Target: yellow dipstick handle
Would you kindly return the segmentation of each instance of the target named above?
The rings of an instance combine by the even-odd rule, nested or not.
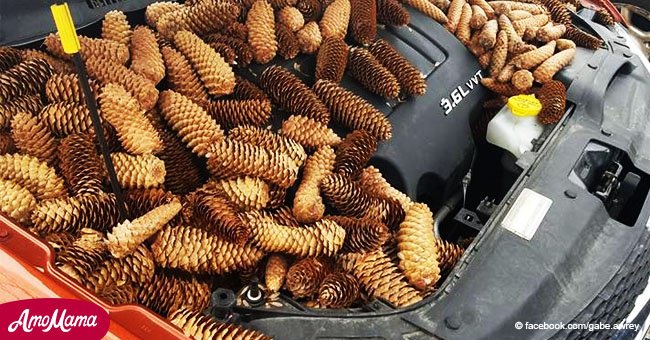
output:
[[[80,45],[72,18],[67,3],[57,4],[51,6],[51,11],[60,37],[62,46],[65,53],[70,54],[78,53],[80,49]]]

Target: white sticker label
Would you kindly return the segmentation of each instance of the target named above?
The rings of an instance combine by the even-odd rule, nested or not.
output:
[[[502,227],[527,240],[532,239],[551,206],[553,201],[549,198],[527,188],[524,188],[501,223]]]

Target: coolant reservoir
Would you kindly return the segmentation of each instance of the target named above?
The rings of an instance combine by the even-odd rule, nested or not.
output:
[[[525,152],[532,149],[532,141],[540,136],[543,131],[543,127],[537,120],[537,115],[540,111],[542,107],[540,101],[533,95],[518,95],[508,99],[507,105],[502,108],[488,124],[486,139],[490,143],[509,151],[518,158]]]

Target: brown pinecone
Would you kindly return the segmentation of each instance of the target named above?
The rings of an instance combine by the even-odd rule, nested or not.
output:
[[[369,195],[386,198],[391,198],[399,202],[403,209],[407,211],[413,203],[413,202],[407,195],[396,189],[384,178],[379,170],[373,166],[369,166],[362,170],[359,176],[359,184]]]
[[[66,232],[56,232],[58,233],[53,233],[43,236],[44,240],[54,249],[56,257],[66,248],[70,247],[73,243],[77,237],[74,234]]]
[[[170,47],[162,47],[162,54],[167,72],[167,80],[170,89],[175,91],[187,97],[203,108],[207,108],[209,101],[209,97],[207,92],[201,81],[189,62],[181,53]]]
[[[11,122],[11,135],[15,145],[22,154],[33,156],[40,160],[49,164],[54,164],[57,156],[57,142],[44,123],[40,120],[29,113],[21,112],[17,112],[14,116]]]
[[[272,254],[268,257],[265,269],[265,273],[264,277],[267,290],[271,293],[277,293],[283,286],[288,269],[288,262],[285,256],[281,254]]]
[[[101,35],[103,39],[111,40],[128,46],[131,36],[131,28],[123,11],[113,10],[106,13],[102,22]]]
[[[21,51],[12,47],[4,46],[0,46],[0,72],[4,72],[8,70],[22,61],[23,59]]]
[[[285,7],[290,6],[294,6],[297,2],[297,0],[270,0],[269,2],[271,6],[272,6],[274,10],[279,10]],[[253,0],[252,0],[250,1],[255,1]]]
[[[486,13],[483,8],[477,5],[471,5],[472,12],[472,16],[470,20],[470,27],[474,30],[478,30],[482,28],[484,24],[488,21],[488,17]],[[499,26],[502,31],[503,28],[501,26],[501,22],[499,22]],[[488,6],[492,11],[493,15],[494,12],[489,4]],[[508,21],[511,27],[511,22],[509,19]],[[508,18],[507,17],[504,13],[504,17]]]
[[[566,33],[566,26],[562,25],[563,24],[558,25],[554,25],[550,23],[542,27],[538,30],[536,36],[537,40],[543,42],[547,42],[559,39]]]
[[[346,175],[355,178],[376,151],[377,147],[377,140],[371,135],[363,130],[355,130],[347,135],[337,149],[333,172],[336,173]]]
[[[159,188],[152,188],[150,189],[134,189],[125,191],[125,203],[128,209],[130,219],[134,219],[147,213],[155,208],[172,202],[178,199],[176,195]],[[178,224],[174,222],[178,220],[178,216],[168,224],[173,225]]]
[[[180,3],[172,2],[165,2],[155,2],[147,6],[145,12],[145,18],[148,25],[155,28],[159,19],[164,15],[180,9],[186,6]]]
[[[424,95],[426,92],[426,83],[422,75],[407,59],[402,56],[389,44],[383,40],[379,39],[374,42],[369,46],[368,51],[390,72],[396,77],[402,90],[411,95]]]
[[[0,73],[0,104],[5,104],[17,98],[25,95],[38,94],[42,93],[45,83],[54,72],[52,68],[45,60],[39,59],[34,59],[21,62],[7,71]]]
[[[335,255],[340,249],[343,244],[345,236],[345,230],[333,221],[325,220],[318,221],[308,226],[302,227],[293,227],[280,224],[269,218],[263,218],[254,220],[249,223],[252,230],[252,242],[261,249],[267,252],[279,252],[303,257],[308,256],[318,256],[322,255],[331,256]]]
[[[53,74],[46,83],[45,90],[46,97],[49,103],[64,102],[73,102],[85,104],[84,94],[79,84],[78,78],[76,74]],[[97,82],[89,78],[89,82],[95,96],[99,93],[101,88]]]
[[[396,77],[377,60],[368,50],[361,48],[353,48],[350,52],[347,67],[353,77],[362,85],[370,91],[374,93],[385,97],[394,99],[398,98],[400,90],[400,86]]]
[[[311,257],[309,257],[298,261],[291,266],[287,273],[285,286],[292,294],[294,298],[310,297],[317,293],[321,283],[331,270],[331,265],[327,259]]]
[[[319,24],[322,37],[324,39],[332,37],[340,39],[344,39],[348,29],[348,25],[350,20],[351,8],[350,0],[334,0],[330,5],[326,7],[321,20]]]
[[[236,64],[237,55],[233,48],[231,46],[224,43],[218,42],[211,42],[213,43],[209,43],[210,47],[214,49],[220,55],[221,55],[228,64],[232,65]]]
[[[127,189],[136,189],[149,188],[161,186],[164,182],[166,171],[163,161],[151,154],[143,155],[131,155],[121,152],[111,153],[111,158],[115,168],[117,179],[121,187]]]
[[[110,257],[110,254],[101,247],[89,248],[90,247],[71,246],[67,247],[57,255],[55,262],[56,267],[67,274],[81,284],[85,284],[85,281],[89,274],[96,269],[99,265]]]
[[[259,178],[247,177],[237,177],[239,178],[217,180],[209,181],[200,189],[211,194],[227,198],[230,203],[234,205],[240,210],[244,211],[249,210],[256,210],[265,208],[269,201],[269,185]]]
[[[363,45],[368,45],[374,40],[377,34],[377,3],[373,0],[350,0],[351,8],[349,29],[352,37],[357,43]]]
[[[410,21],[410,15],[406,9],[396,0],[377,0],[377,21],[382,24],[394,26],[402,26],[407,25]]]
[[[286,203],[287,199],[287,188],[283,188],[277,185],[269,184],[269,200],[267,204],[267,208],[275,209],[283,207]]]
[[[85,278],[85,285],[96,292],[100,292],[110,286],[118,286],[126,285],[141,286],[151,281],[154,275],[155,264],[151,252],[144,246],[140,246],[131,254],[121,259],[111,258],[107,259]]]
[[[203,310],[210,306],[211,298],[211,292],[209,284],[190,275],[180,275],[163,271],[155,274],[150,282],[141,286],[137,294],[138,302],[162,316],[166,316],[170,313],[184,307],[192,308],[198,310]]]
[[[441,272],[452,269],[460,259],[464,252],[464,248],[459,245],[451,243],[442,239],[438,238],[437,240],[437,244],[439,259],[438,258],[439,265]]]
[[[264,100],[268,100],[268,98],[264,92],[256,85],[250,81],[240,76],[236,76],[236,84],[232,95],[234,98],[242,100],[251,99]]]
[[[566,109],[566,88],[562,82],[555,80],[551,80],[543,85],[536,95],[542,104],[542,109],[538,116],[538,120],[544,124],[556,124],[563,116]]]
[[[7,154],[5,155],[0,155],[0,178],[13,181],[30,191],[34,195],[37,200],[46,200],[54,198],[64,197],[67,195],[63,180],[57,175],[54,169],[43,162],[32,156],[15,154]]]
[[[489,67],[489,72],[491,77],[497,77],[505,65],[507,60],[508,54],[508,35],[506,30],[500,30],[497,36],[497,41],[495,45]]]
[[[422,300],[420,293],[407,283],[406,279],[397,266],[382,250],[377,250],[367,254],[353,254],[347,255],[350,259],[350,270],[370,297],[382,299],[398,307],[403,307],[413,304]]]
[[[246,21],[246,25],[248,28],[248,42],[252,49],[255,61],[260,64],[265,64],[271,61],[275,56],[278,48],[275,33],[275,22],[273,9],[267,0],[256,0],[253,4],[247,14]]]
[[[414,8],[433,19],[437,21],[438,23],[443,24],[447,23],[447,18],[442,10],[428,0],[405,0],[404,3]]]
[[[96,59],[121,65],[125,65],[129,59],[129,51],[126,45],[111,40],[103,39],[97,39],[79,36],[80,48],[80,53],[85,62],[91,59]],[[71,56],[63,51],[60,38],[57,34],[51,34],[45,38],[43,43],[48,52],[57,57],[67,61],[71,61]]]
[[[284,121],[280,132],[282,135],[294,140],[302,145],[303,147],[311,149],[329,145],[334,146],[338,145],[341,141],[340,137],[331,129],[327,127],[327,126],[307,117],[298,115],[292,115]]]
[[[184,30],[192,32],[200,36],[216,31],[222,30],[236,21],[240,13],[239,5],[229,2],[224,2],[216,0],[204,0],[192,6],[186,6],[177,10],[162,15],[157,22],[156,26],[159,32],[166,37],[171,38],[178,32]]]
[[[15,98],[8,102],[0,105],[0,129],[7,130],[10,128],[10,123],[13,116],[16,112],[23,112],[35,114],[39,112],[43,106],[39,95],[28,95],[24,96]]]
[[[576,53],[576,49],[568,49],[559,52],[549,58],[536,68],[533,74],[535,81],[542,84],[551,81],[555,75],[559,71],[572,62],[575,57]]]
[[[516,88],[510,83],[501,82],[495,79],[491,78],[481,78],[481,84],[491,91],[504,96],[509,97],[517,95],[523,93]]]
[[[338,174],[332,174],[324,179],[321,185],[321,191],[327,202],[328,202],[343,215],[355,217],[369,217],[380,221],[388,225],[389,227],[394,228],[402,221],[405,213],[399,202],[393,199],[388,199],[371,196],[360,187],[358,183],[351,180],[346,176]]]
[[[440,279],[440,271],[438,259],[440,255],[437,242],[433,230],[433,214],[425,204],[421,203],[414,203],[407,212],[405,219],[400,225],[396,238],[398,243],[400,266],[409,282],[416,288],[420,290],[425,290],[434,285]]]
[[[91,58],[86,63],[87,70],[90,76],[97,79],[104,85],[111,83],[122,85],[127,90],[134,96],[145,111],[153,108],[157,102],[158,96],[158,91],[153,83],[147,79],[126,68],[125,66],[113,63],[107,62],[101,59]]]
[[[120,286],[109,286],[97,293],[100,298],[102,298],[112,305],[118,305],[133,304],[137,303],[137,291],[132,284],[125,284]]]
[[[569,10],[568,10],[563,2],[559,0],[539,0],[539,2],[546,7],[549,12],[551,16],[553,21],[562,24],[566,25],[570,25],[572,22]]]
[[[342,39],[332,38],[326,38],[322,43],[317,55],[316,62],[316,68],[315,75],[316,79],[322,79],[331,81],[337,83],[339,83],[343,77],[346,67],[348,55],[348,47]]]
[[[531,69],[539,65],[549,58],[554,54],[556,43],[555,41],[551,41],[545,45],[536,49],[532,51],[521,54],[512,59],[512,63],[519,69]]]
[[[601,39],[594,36],[582,30],[571,24],[567,26],[567,30],[563,38],[574,41],[576,45],[590,49],[596,50],[602,47],[603,43]]]
[[[471,31],[472,31],[470,22],[472,17],[472,7],[468,3],[464,3],[461,12],[455,34],[458,39],[466,46],[470,43],[471,35]]]
[[[148,79],[156,85],[165,77],[165,68],[157,40],[152,30],[144,26],[140,26],[134,29],[133,34],[131,38],[130,51],[131,60],[130,69],[136,73]]]
[[[576,44],[572,40],[564,39],[559,39],[556,41],[557,45],[556,47],[558,51],[562,51],[568,49],[574,49],[576,48]]]
[[[315,22],[321,18],[322,13],[323,9],[323,5],[321,4],[320,0],[298,0],[294,6],[300,11],[304,18],[305,23],[312,21],[317,25]]]
[[[296,34],[301,47],[301,52],[307,54],[312,54],[316,52],[319,48],[322,42],[322,38],[318,24],[314,21],[310,21],[303,26]],[[312,1],[318,2],[318,0],[307,0]]]
[[[201,218],[203,223],[203,227],[211,233],[229,242],[240,245],[246,244],[251,235],[251,228],[240,221],[234,206],[230,204],[227,199],[219,196],[208,193],[198,193],[198,201],[195,207],[195,215]]]
[[[226,27],[219,32],[223,34],[243,41],[247,41],[248,37],[248,28],[244,22],[233,22],[231,25]],[[247,15],[247,11],[242,8],[242,12],[240,15],[240,20],[244,21]]]
[[[278,152],[267,150],[261,147],[228,139],[226,139],[221,142],[213,144],[211,148],[211,153],[207,154],[208,159],[207,166],[211,174],[217,178],[230,178],[244,176],[258,177],[264,180],[277,185],[283,188],[287,188],[293,185],[298,175],[299,166],[288,156]]]
[[[218,96],[232,93],[235,83],[235,77],[231,67],[223,58],[206,43],[193,33],[186,31],[179,31],[174,37],[174,42],[179,51],[187,58],[197,72],[201,80],[211,95]]]
[[[101,194],[99,195],[84,195],[76,197],[52,199],[41,202],[34,211],[31,218],[35,230],[40,233],[45,233],[66,231],[75,233],[81,229],[90,226],[97,230],[104,231],[113,227],[117,224],[119,219],[116,199],[113,194]]]
[[[363,253],[373,251],[379,249],[388,239],[391,235],[390,231],[386,225],[377,221],[367,218],[356,218],[341,216],[327,216],[326,219],[334,221],[346,231],[346,237],[341,251],[347,253]]]
[[[280,22],[275,22],[275,34],[277,39],[278,49],[277,53],[281,56],[286,60],[292,59],[296,57],[300,51],[300,44],[295,33],[289,28],[284,24]]]
[[[207,112],[198,105],[183,95],[170,90],[161,92],[160,107],[162,115],[170,126],[179,136],[192,152],[200,156],[204,156],[209,150],[211,145],[220,141],[224,138],[222,129]]]
[[[595,13],[594,18],[596,22],[606,26],[614,26],[616,22],[616,21],[612,15],[605,9],[601,9]]]
[[[23,60],[44,59],[53,69],[56,74],[70,74],[75,73],[75,69],[71,62],[60,59],[40,50],[31,49],[22,50],[22,56]]]
[[[300,144],[293,140],[282,136],[270,130],[258,127],[245,125],[247,126],[240,126],[230,130],[228,137],[237,141],[254,145],[265,148],[269,150],[286,154],[294,160],[298,165],[302,165],[307,158],[307,155],[304,149]]]
[[[260,78],[260,85],[273,101],[280,106],[280,108],[292,114],[297,114],[304,115],[317,121],[323,124],[329,124],[329,112],[325,106],[311,90],[294,75],[284,68],[277,66],[271,66],[265,70]]]
[[[96,249],[107,250],[107,247],[105,243],[105,233],[101,231],[96,230],[89,228],[82,228],[77,234],[80,236],[73,242],[73,246],[82,248],[83,249]]]
[[[183,307],[171,313],[168,318],[172,324],[182,329],[185,335],[197,339],[231,339],[270,340],[271,338],[258,331],[247,329],[237,325],[223,323],[209,316],[205,315],[200,312]]]
[[[359,299],[360,295],[360,288],[358,280],[351,274],[344,272],[336,272],[327,275],[322,282],[318,292],[318,300],[321,305],[326,308],[345,308],[349,306]]]
[[[79,133],[94,133],[92,120],[89,112],[85,104],[70,102],[57,102],[46,106],[38,113],[39,120],[43,122],[56,137],[64,137],[68,135]]]
[[[325,146],[315,151],[308,159],[303,170],[302,179],[294,197],[293,206],[293,214],[299,222],[306,223],[312,223],[319,220],[324,216],[325,208],[320,192],[320,184],[324,178],[328,176],[332,173],[335,157],[334,151],[330,146]]]
[[[515,72],[512,77],[511,82],[518,90],[523,91],[528,91],[532,88],[534,79],[533,74],[527,70],[523,69]]]
[[[106,245],[108,249],[115,258],[122,258],[130,254],[146,240],[156,233],[175,217],[181,209],[181,204],[179,200],[174,200],[175,201],[159,206],[131,221],[128,219],[116,225],[107,235]]]
[[[62,174],[69,185],[70,190],[74,195],[95,194],[101,194],[105,175],[105,170],[103,165],[103,161],[98,154],[95,147],[94,141],[92,136],[87,134],[73,134],[60,141],[58,152],[60,161],[59,165]]]
[[[0,179],[0,200],[0,210],[11,218],[22,224],[29,223],[31,213],[36,207],[37,202],[33,195],[26,189],[15,182],[8,180]]]
[[[251,48],[245,40],[240,39],[233,37],[217,33],[213,33],[205,37],[206,42],[211,43],[223,43],[231,47],[235,51],[236,55],[237,66],[241,68],[246,67],[252,62],[253,58],[253,52]]]
[[[11,133],[9,132],[0,132],[0,155],[15,153],[16,149],[14,142],[11,137]]]
[[[202,184],[204,177],[200,169],[198,160],[185,145],[181,139],[165,127],[157,128],[163,144],[163,149],[156,154],[165,164],[166,173],[165,178],[165,187],[173,193],[184,194],[191,192]]]
[[[230,129],[238,126],[245,125],[263,126],[268,124],[271,114],[271,103],[267,100],[247,100],[225,99],[210,102],[208,110],[209,114],[222,126],[227,129]]]
[[[135,98],[130,95],[128,91],[119,85],[110,83],[103,87],[101,95],[99,97],[99,102],[103,118],[116,129],[120,141],[125,150],[135,155],[144,155],[154,153],[158,151],[162,148],[162,142],[156,130],[145,116],[143,111]]]
[[[167,268],[178,268],[193,273],[224,274],[239,269],[251,267],[259,262],[265,255],[262,251],[247,245],[236,245],[201,229],[183,226],[171,228],[165,228],[159,233],[151,247],[156,262],[161,266]]]
[[[282,23],[287,27],[293,32],[297,31],[305,25],[305,21],[301,12],[295,7],[291,6],[281,8],[277,13],[278,22]]]
[[[450,3],[446,13],[448,20],[444,27],[451,33],[455,34],[458,30],[460,19],[464,6],[467,2],[463,0],[452,0]]]

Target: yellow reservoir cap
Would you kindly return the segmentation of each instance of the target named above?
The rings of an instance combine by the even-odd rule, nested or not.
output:
[[[61,41],[62,46],[66,54],[71,54],[78,53],[80,49],[80,44],[76,33],[75,26],[70,13],[67,3],[57,4],[51,6],[51,10]]]
[[[537,116],[542,109],[542,105],[540,101],[533,95],[518,95],[509,98],[507,104],[507,105],[513,114],[520,117],[533,116]]]

